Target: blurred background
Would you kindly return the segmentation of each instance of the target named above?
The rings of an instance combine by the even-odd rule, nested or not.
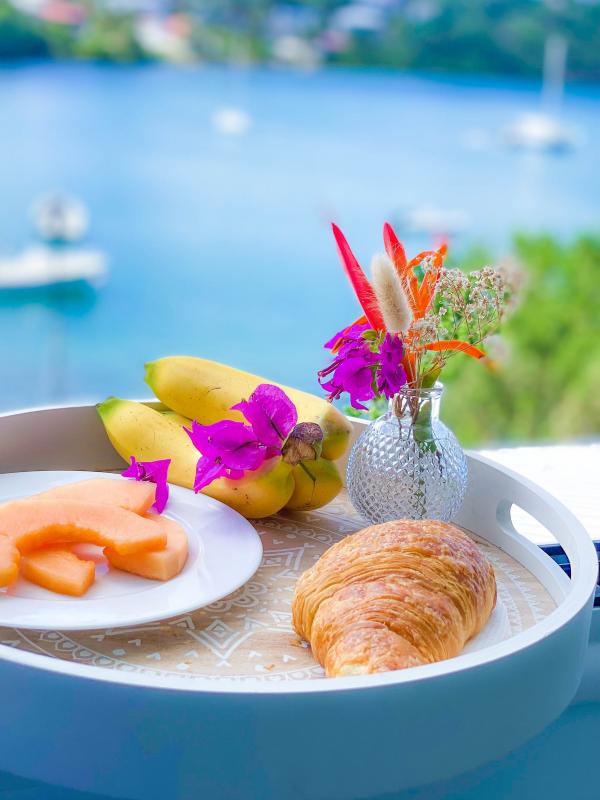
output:
[[[0,0],[0,410],[118,396],[144,397],[143,362],[168,354],[194,354],[221,361],[318,393],[316,371],[327,362],[322,343],[357,315],[357,306],[340,268],[328,223],[339,223],[364,267],[382,246],[381,225],[390,220],[411,254],[447,238],[452,265],[508,264],[521,285],[521,301],[494,352],[494,369],[457,356],[447,370],[443,416],[467,445],[594,438],[600,431],[600,3],[593,0],[287,0]]]

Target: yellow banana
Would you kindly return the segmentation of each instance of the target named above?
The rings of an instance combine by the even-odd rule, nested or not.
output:
[[[170,409],[162,410],[161,411],[162,414],[169,419],[177,423],[181,427],[185,426],[186,428],[191,429],[192,421],[188,418],[175,412]]]
[[[112,397],[98,405],[98,412],[111,442],[119,454],[128,462],[131,455],[142,462],[170,458],[172,462],[169,471],[169,482],[193,489],[196,467],[199,455],[188,436],[179,424],[163,414],[141,403]]]
[[[311,510],[320,508],[334,499],[342,488],[342,481],[336,464],[332,461],[322,458],[312,461],[302,462],[293,468],[292,473],[295,485],[293,493],[285,508],[292,510]]]
[[[306,461],[293,467],[292,472],[295,486],[291,497],[285,507],[291,510],[314,510],[322,507],[334,499],[343,487],[343,482],[336,464],[332,461],[322,457],[315,460]],[[180,425],[190,429],[193,421],[169,409],[160,411],[163,415]]]
[[[239,412],[230,410],[233,405],[248,397],[260,383],[270,383],[267,379],[215,362],[199,358],[180,356],[174,356],[159,359],[146,365],[146,381],[160,401],[181,415],[194,419],[203,424],[210,424],[223,419],[244,420]],[[323,457],[334,460],[342,457],[348,445],[351,425],[344,415],[324,399],[308,393],[277,384],[284,390],[297,407],[300,422],[316,422],[321,426],[324,435],[322,453]]]
[[[169,481],[188,488],[193,488],[196,466],[199,454],[178,420],[138,402],[110,398],[98,406],[98,411],[110,440],[117,451],[127,462],[132,455],[142,462],[170,458]],[[277,456],[265,462],[259,470],[248,473],[238,480],[218,479],[203,489],[203,493],[225,503],[243,515],[251,519],[269,516],[281,510],[289,500],[294,490],[292,467]]]
[[[294,479],[292,475],[292,467],[284,462],[279,456],[266,461],[257,471],[247,473],[244,477],[238,480],[231,480],[223,478],[214,481],[202,491],[204,493],[228,505],[247,518],[256,519],[267,517],[279,512],[285,505],[294,491]]]

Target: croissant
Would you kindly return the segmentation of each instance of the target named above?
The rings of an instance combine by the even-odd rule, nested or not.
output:
[[[296,586],[293,602],[293,624],[298,635],[309,642],[314,655],[324,668],[328,677],[375,673],[421,665],[453,657],[460,653],[466,642],[480,631],[488,620],[496,601],[496,583],[492,566],[471,538],[454,526],[443,522],[427,521],[395,521],[370,527],[343,539],[326,551],[318,561],[301,576]]]

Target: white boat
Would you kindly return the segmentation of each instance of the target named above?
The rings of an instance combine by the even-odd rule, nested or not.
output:
[[[28,290],[56,286],[64,286],[82,283],[94,287],[101,285],[107,273],[106,257],[101,251],[80,248],[74,249],[64,249],[41,246],[30,246],[14,257],[0,259],[0,290]]]
[[[252,117],[240,108],[232,107],[222,107],[216,109],[211,116],[211,123],[214,130],[221,135],[230,136],[241,136],[246,134],[252,125]]]
[[[541,112],[537,113],[530,112],[522,115],[503,130],[502,137],[506,146],[517,149],[525,149],[541,151],[566,151],[576,146],[578,138],[574,130],[561,124],[559,120],[552,116]]]
[[[567,52],[567,42],[562,36],[552,35],[547,38],[545,48],[541,105],[541,110],[528,112],[521,115],[501,131],[501,138],[506,147],[543,152],[558,152],[570,150],[578,144],[579,138],[576,130],[562,123],[559,118],[564,88]]]
[[[39,199],[33,206],[31,213],[33,224],[38,234],[43,240],[51,242],[72,242],[80,240],[87,232],[89,225],[89,214],[84,204],[76,198],[64,195],[53,195]]]

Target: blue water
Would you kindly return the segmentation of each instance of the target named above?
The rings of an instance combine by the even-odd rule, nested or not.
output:
[[[472,219],[469,233],[453,244],[458,251],[473,239],[504,248],[513,229],[548,230],[564,235],[600,226],[600,88],[568,90],[563,117],[583,132],[583,145],[565,156],[515,154],[493,144],[495,134],[516,115],[539,106],[539,86],[495,80],[465,81],[357,71],[298,74],[265,70],[71,65],[32,65],[0,70],[0,253],[14,253],[29,241],[28,208],[35,197],[56,189],[72,192],[86,201],[92,216],[90,243],[105,250],[110,259],[110,280],[96,295],[0,297],[0,408],[102,398],[107,395],[144,396],[143,362],[170,353],[200,354],[306,388],[315,388],[314,373],[323,362],[322,341],[356,314],[356,304],[339,268],[327,221],[336,219],[363,261],[381,246],[381,223],[408,205],[423,203],[466,210]],[[211,113],[223,106],[235,106],[250,115],[254,123],[245,136],[224,137],[211,126]],[[474,130],[486,146],[472,150],[463,141]],[[408,243],[411,249],[428,243],[416,238]]]

